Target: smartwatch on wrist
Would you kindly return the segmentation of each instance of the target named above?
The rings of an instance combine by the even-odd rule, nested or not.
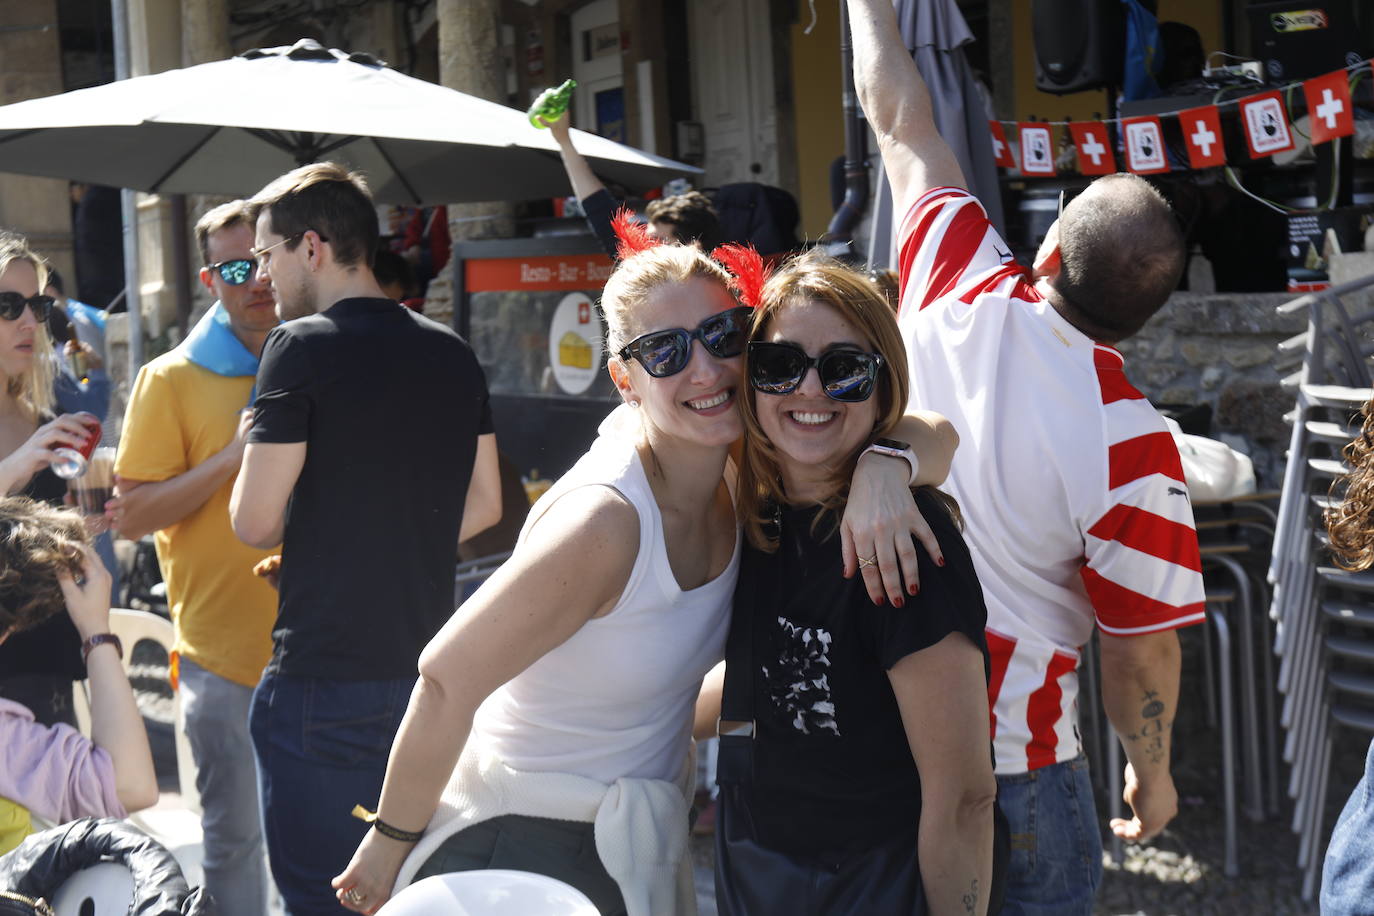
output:
[[[887,438],[878,438],[864,450],[861,456],[871,452],[891,457],[904,459],[908,462],[910,470],[908,482],[909,486],[914,484],[918,475],[919,462],[908,442]]]

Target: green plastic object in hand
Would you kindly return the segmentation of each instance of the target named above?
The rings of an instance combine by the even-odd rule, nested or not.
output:
[[[547,126],[539,122],[539,117],[550,123],[557,121],[568,109],[576,81],[570,78],[560,85],[546,90],[537,97],[527,112],[527,116],[532,126],[543,129]]]

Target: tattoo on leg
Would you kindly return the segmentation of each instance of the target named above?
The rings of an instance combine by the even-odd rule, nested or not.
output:
[[[973,913],[977,911],[979,895],[978,886],[978,879],[973,879],[969,892],[963,895],[962,900],[966,913]]]

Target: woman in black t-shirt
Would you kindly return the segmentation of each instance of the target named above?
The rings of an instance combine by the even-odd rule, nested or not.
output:
[[[717,895],[722,914],[986,912],[992,894],[995,798],[986,685],[985,606],[952,500],[931,488],[917,488],[913,497],[936,533],[946,560],[939,568],[921,550],[920,587],[896,607],[874,605],[859,582],[843,578],[835,543],[853,466],[865,447],[891,430],[907,404],[907,360],[892,311],[869,280],[828,259],[808,254],[792,261],[769,280],[753,323],[746,365],[752,396],[740,401],[746,434],[738,504],[747,536],[726,655],[719,776]]]
[[[45,323],[53,300],[39,293],[46,282],[46,265],[22,237],[0,231],[0,496],[23,495],[60,506],[67,487],[49,468],[55,447],[80,445],[86,437],[86,427],[78,415],[53,416],[53,360]],[[71,682],[86,676],[76,629],[65,615],[57,615],[30,631],[13,637],[0,647],[0,695],[28,706],[42,724],[72,723]]]

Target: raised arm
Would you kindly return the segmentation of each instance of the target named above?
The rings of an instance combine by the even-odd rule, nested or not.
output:
[[[918,837],[918,856],[923,884],[931,915],[986,913],[992,868],[994,825],[993,812],[997,792],[988,740],[989,719],[982,653],[964,634],[955,632],[930,647],[904,657],[888,671],[921,781],[921,810]]]
[[[877,138],[894,199],[894,214],[904,214],[926,190],[944,186],[966,187],[966,182],[956,158],[936,130],[929,92],[901,38],[891,0],[847,0],[853,46],[854,80],[861,106]]]
[[[571,491],[551,507],[510,559],[457,612],[428,645],[420,657],[420,676],[392,748],[377,814],[384,822],[405,831],[422,831],[428,823],[468,737],[476,709],[489,694],[570,637],[592,617],[608,612],[618,600],[635,562],[638,539],[638,517],[633,507],[608,488],[588,487]],[[332,881],[344,906],[371,914],[387,900],[401,865],[413,845],[369,830],[346,870]],[[364,903],[352,906],[343,894],[356,889]]]
[[[86,661],[90,685],[92,742],[109,754],[113,764],[117,797],[126,810],[133,811],[155,804],[159,795],[147,733],[121,660],[111,643],[103,643],[91,649]],[[59,574],[59,581],[69,614],[83,641],[95,635],[110,632],[110,576],[91,547],[83,550],[83,581],[79,585],[67,574]],[[126,646],[125,651],[132,651],[134,646]]]
[[[565,170],[577,199],[583,200],[600,191],[606,190],[604,185],[591,169],[587,161],[576,149],[571,139],[569,114],[565,113],[554,122],[550,122],[541,117],[540,121],[548,127],[559,147]]]
[[[1103,707],[1123,744],[1128,761],[1125,777],[1124,799],[1133,811],[1132,819],[1113,818],[1110,825],[1115,835],[1134,842],[1146,842],[1160,832],[1177,813],[1178,799],[1170,770],[1172,725],[1178,710],[1181,654],[1175,630],[1121,637],[1099,632]]]

